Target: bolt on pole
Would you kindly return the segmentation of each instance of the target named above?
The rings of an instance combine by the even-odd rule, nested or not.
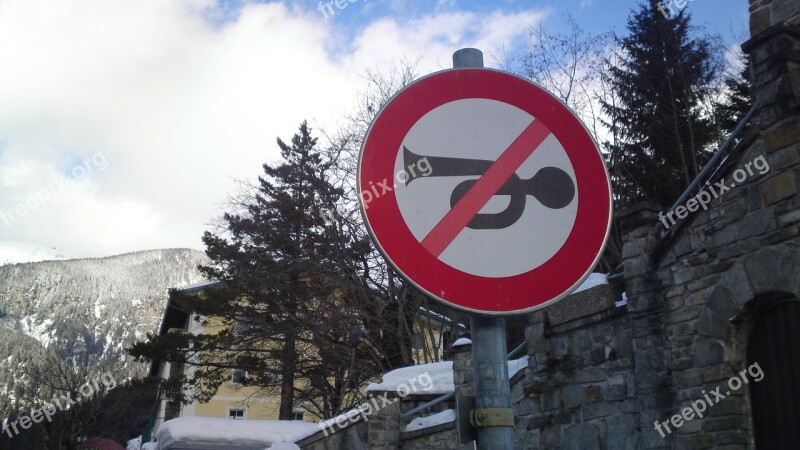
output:
[[[473,365],[475,378],[475,409],[472,413],[472,423],[477,427],[478,450],[513,450],[514,434],[514,414],[511,396],[508,370],[505,322],[504,318],[471,314],[471,321]],[[484,68],[483,55],[480,50],[472,48],[464,48],[453,53],[453,65],[454,69],[469,68]]]

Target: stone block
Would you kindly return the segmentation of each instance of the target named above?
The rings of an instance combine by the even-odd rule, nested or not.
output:
[[[721,317],[728,318],[732,317],[735,315],[739,308],[728,288],[724,285],[718,285],[710,294],[707,305],[708,309],[712,311]]]
[[[543,447],[548,448],[556,448],[562,446],[562,432],[560,427],[552,427],[554,428],[549,428],[542,431],[540,437],[540,443]]]
[[[749,282],[749,278],[742,264],[739,261],[723,274],[719,284],[726,287],[731,296],[735,301],[739,308],[746,302],[754,297],[753,290]]]
[[[603,388],[603,398],[607,401],[617,401],[624,400],[627,396],[627,385],[611,385]]]
[[[790,171],[786,171],[778,175],[774,176],[759,184],[758,188],[761,199],[765,206],[771,205],[796,194],[797,190],[795,179],[794,172]]]
[[[723,385],[720,392],[727,397],[723,399],[709,408],[708,413],[709,417],[714,417],[727,416],[733,414],[739,414],[743,415],[746,414],[746,405],[744,400],[739,396],[730,396],[730,390],[727,385]],[[714,401],[714,396],[710,394],[709,395]]]
[[[678,389],[682,389],[700,386],[703,384],[703,369],[697,369],[694,368],[685,370],[673,372],[673,376],[674,384]]]
[[[736,224],[739,239],[745,239],[750,237],[763,235],[776,230],[777,224],[774,208],[764,208],[756,211],[746,216]]]
[[[736,416],[716,417],[710,417],[704,418],[702,426],[703,430],[711,432],[743,429],[745,426],[745,420],[749,420],[746,416],[742,416],[734,415]]]
[[[581,414],[584,421],[608,416],[619,411],[613,404],[605,402],[596,402],[594,403],[584,403],[581,408]]]
[[[601,447],[599,430],[596,425],[589,423],[578,423],[570,426],[565,429],[563,433],[564,450],[583,450],[600,449]]]
[[[766,152],[771,153],[797,143],[800,142],[800,119],[793,118],[782,122],[765,133],[764,146]]]
[[[602,390],[601,386],[597,385],[591,385],[586,387],[583,391],[582,399],[584,403],[591,403],[600,401],[603,399]]]
[[[582,403],[583,399],[583,387],[579,385],[569,385],[563,389],[562,393],[563,403],[565,408],[570,408],[570,409],[579,407]]]
[[[772,24],[771,19],[771,11],[768,5],[751,12],[750,18],[750,33],[752,37],[763,32],[769,28]]]
[[[708,449],[714,447],[714,439],[712,434],[706,433],[697,433],[691,437],[692,449]]]
[[[729,330],[731,325],[727,319],[720,316],[708,309],[706,309],[701,314],[697,326],[697,330],[701,335],[717,339],[725,339]]]
[[[546,392],[540,395],[540,403],[542,411],[548,411],[557,409],[561,407],[561,403],[560,396],[557,392]]]
[[[604,381],[607,377],[606,371],[600,368],[587,368],[578,370],[574,373],[572,377],[575,382],[582,383],[588,383]]]
[[[800,145],[796,144],[770,154],[768,160],[770,171],[781,171],[786,168],[797,164],[800,160]],[[755,172],[754,176],[760,175],[760,172]]]
[[[607,438],[607,445],[609,449],[633,449],[637,448],[637,439],[638,433],[636,419],[634,415],[627,414],[623,415],[616,415],[605,419]]]
[[[774,249],[763,249],[743,257],[743,261],[744,267],[755,295],[771,291],[778,290],[788,291],[792,289],[790,277],[782,274],[786,267],[794,267],[792,257],[785,251],[777,251]]]
[[[740,444],[743,445],[751,443],[752,440],[748,433],[742,430],[736,430],[732,431],[728,431],[717,433],[716,438],[716,443],[719,445]]]
[[[706,338],[698,338],[695,343],[693,350],[694,356],[694,363],[695,367],[703,367],[720,364],[723,362],[724,350],[723,345],[714,340]]]

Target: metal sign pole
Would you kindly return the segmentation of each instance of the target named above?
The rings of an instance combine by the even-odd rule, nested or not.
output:
[[[472,424],[477,427],[478,450],[513,450],[514,432],[514,412],[511,398],[507,359],[507,351],[505,321],[502,317],[494,317],[471,314],[471,321],[473,366],[475,377],[475,393],[476,397],[475,408],[472,412]],[[483,54],[479,49],[465,48],[453,53],[453,68],[483,68]]]

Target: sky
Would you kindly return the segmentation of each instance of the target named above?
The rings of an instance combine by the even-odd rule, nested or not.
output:
[[[388,73],[392,64],[417,60],[420,75],[451,67],[452,52],[465,46],[483,49],[487,67],[494,67],[524,49],[531,28],[541,24],[557,32],[563,25],[563,15],[569,12],[588,33],[625,32],[626,18],[637,2],[618,0],[525,1],[521,0],[339,0],[339,4],[315,1],[175,0],[0,0],[0,242],[36,243],[57,247],[73,257],[97,257],[147,249],[184,247],[202,250],[201,236],[213,219],[222,215],[227,197],[236,191],[236,180],[256,180],[263,163],[278,160],[277,136],[288,141],[304,119],[316,130],[334,131],[354,109],[360,91],[366,89],[365,70]],[[719,35],[725,45],[732,48],[749,36],[746,0],[688,0],[694,24],[706,32]]]

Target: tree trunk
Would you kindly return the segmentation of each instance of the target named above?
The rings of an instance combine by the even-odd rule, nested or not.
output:
[[[293,415],[294,399],[294,376],[296,372],[296,339],[294,334],[287,331],[285,343],[282,353],[282,362],[281,375],[282,373],[280,399],[279,420],[291,420]]]

